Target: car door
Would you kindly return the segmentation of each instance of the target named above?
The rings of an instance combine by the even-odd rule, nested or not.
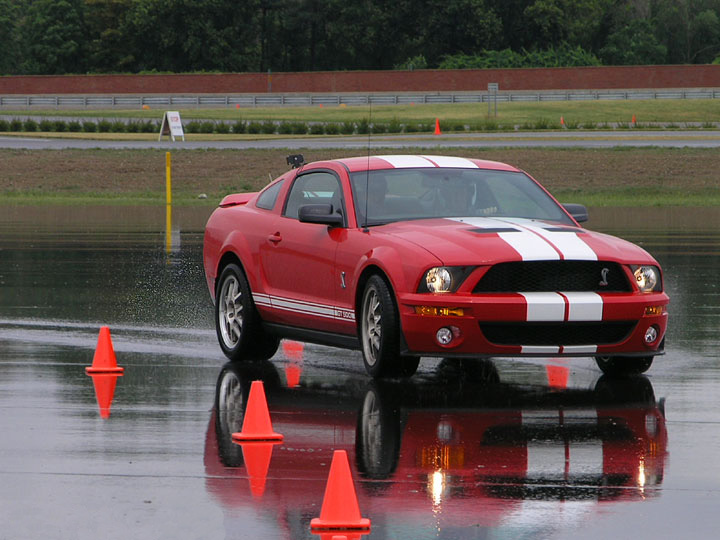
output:
[[[333,205],[333,211],[345,214],[340,178],[334,173],[326,170],[316,170],[298,175],[290,188],[281,217],[274,222],[272,230],[268,231],[268,240],[260,250],[262,267],[266,282],[267,302],[271,305],[272,322],[331,332],[342,331],[343,310],[339,310],[336,305],[337,290],[341,285],[335,271],[336,250],[345,228],[313,223],[303,223],[298,220],[298,210],[302,205],[328,203]]]

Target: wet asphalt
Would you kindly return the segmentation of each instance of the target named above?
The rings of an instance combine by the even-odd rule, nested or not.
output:
[[[361,516],[371,520],[369,539],[591,538],[715,538],[720,521],[720,373],[719,361],[720,295],[715,272],[720,265],[720,211],[634,210],[596,212],[587,227],[621,235],[644,246],[662,263],[671,304],[667,354],[657,359],[646,375],[621,380],[603,377],[590,359],[504,359],[455,362],[423,358],[417,375],[408,381],[373,382],[364,372],[360,353],[285,341],[272,361],[227,365],[217,344],[200,258],[205,209],[178,209],[170,249],[166,243],[164,209],[21,209],[4,207],[0,212],[0,539],[233,538],[312,539],[310,521],[320,516],[334,450],[346,451]],[[231,435],[242,430],[251,383],[262,379],[273,429],[284,436],[280,444],[238,445]],[[97,350],[100,326],[110,327],[112,346],[123,376],[85,374]]]

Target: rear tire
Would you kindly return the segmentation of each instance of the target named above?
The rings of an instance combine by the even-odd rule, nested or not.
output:
[[[363,293],[360,314],[360,334],[363,358],[366,371],[374,378],[390,377],[399,375],[410,376],[416,371],[419,358],[415,357],[401,357],[399,350],[399,318],[392,293],[386,282],[378,275],[373,275],[368,280]]]
[[[618,357],[596,356],[595,360],[598,366],[605,375],[612,376],[617,376],[636,375],[646,372],[652,365],[654,358],[653,356],[641,357]]]
[[[217,336],[223,353],[232,361],[236,362],[248,359],[266,360],[272,357],[278,349],[279,339],[266,333],[262,327],[262,321],[255,307],[248,282],[242,269],[237,264],[230,264],[223,269],[218,282],[215,306],[215,319]]]

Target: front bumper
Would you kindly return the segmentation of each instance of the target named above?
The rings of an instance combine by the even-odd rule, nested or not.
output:
[[[409,294],[399,297],[399,311],[406,347],[406,353],[429,356],[643,356],[662,354],[668,315],[666,309],[670,298],[664,293],[523,293],[473,295]],[[433,308],[448,308],[453,315],[430,315],[418,313],[417,306]],[[436,336],[440,328],[450,328],[454,337],[447,345],[441,345]],[[657,337],[648,343],[645,333],[653,326]]]

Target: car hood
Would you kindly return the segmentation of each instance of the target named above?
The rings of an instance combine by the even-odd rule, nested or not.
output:
[[[587,230],[577,226],[569,226],[551,222],[518,218],[448,218],[395,222],[378,227],[383,233],[411,242],[429,251],[447,265],[488,264],[506,261],[555,260],[599,260],[629,263],[655,263],[654,259],[643,249],[627,241],[608,235]]]

